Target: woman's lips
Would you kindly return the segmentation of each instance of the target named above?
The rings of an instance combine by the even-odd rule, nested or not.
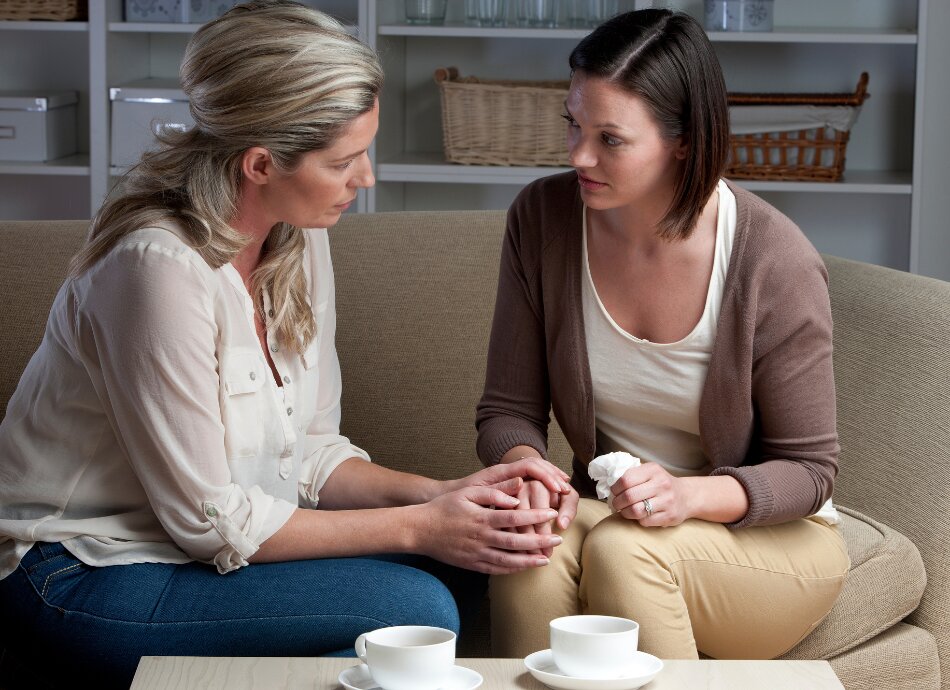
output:
[[[579,184],[584,188],[590,190],[598,190],[608,186],[606,183],[598,182],[586,177],[578,172],[578,176]]]

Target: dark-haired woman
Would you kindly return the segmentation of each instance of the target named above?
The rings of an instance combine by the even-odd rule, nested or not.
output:
[[[582,613],[619,615],[639,620],[641,649],[665,658],[772,658],[790,649],[829,613],[850,565],[830,501],[837,464],[831,318],[826,273],[819,255],[793,223],[762,200],[722,179],[727,158],[728,120],[725,85],[714,51],[701,27],[685,14],[646,9],[617,16],[586,37],[570,55],[572,78],[564,112],[572,172],[540,179],[522,191],[509,212],[484,394],[478,408],[478,452],[487,465],[545,453],[551,408],[574,452],[574,485],[581,495],[556,496],[535,481],[525,483],[519,508],[558,506],[560,515],[550,527],[564,536],[546,568],[492,578],[493,640],[496,656],[522,656],[547,646],[548,622],[558,616]],[[607,502],[596,500],[587,467],[597,455],[621,450],[644,460],[611,483]]]

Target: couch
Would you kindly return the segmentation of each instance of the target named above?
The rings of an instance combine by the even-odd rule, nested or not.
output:
[[[840,507],[853,569],[831,615],[785,657],[796,659],[829,659],[847,689],[950,688],[950,284],[875,266],[827,256],[835,328],[835,360],[841,457],[834,502]],[[382,464],[446,479],[480,468],[474,453],[474,407],[481,391],[504,219],[503,211],[347,214],[330,233],[338,298],[338,346],[344,375],[343,432]],[[0,415],[41,335],[51,301],[62,280],[68,258],[82,242],[86,221],[1,221],[0,226],[0,291],[6,303],[0,337]],[[460,641],[460,655],[490,656],[485,606],[480,621]],[[569,467],[571,453],[557,427],[551,429],[550,456],[559,466]]]

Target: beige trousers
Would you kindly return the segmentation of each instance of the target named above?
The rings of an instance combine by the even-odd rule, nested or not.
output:
[[[699,652],[717,659],[768,659],[783,654],[809,633],[829,613],[843,584],[850,560],[838,529],[812,519],[802,519],[779,525],[730,530],[720,524],[693,519],[671,528],[645,528],[612,512],[604,502],[581,498],[576,519],[562,534],[564,542],[555,549],[549,565],[511,575],[493,576],[490,583],[493,656],[520,658],[549,646],[549,621],[560,616],[578,614],[616,615],[640,622],[639,649],[665,659],[696,659]]]

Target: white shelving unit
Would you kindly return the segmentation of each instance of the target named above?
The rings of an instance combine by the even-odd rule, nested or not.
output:
[[[940,0],[775,0],[775,30],[770,33],[710,33],[724,67],[729,88],[738,91],[850,91],[862,71],[870,72],[870,96],[852,133],[845,177],[840,183],[742,182],[793,217],[821,251],[950,279],[950,196],[943,190],[950,173],[950,137],[945,136],[944,114],[950,106],[950,83],[945,74],[950,48],[943,38],[950,29],[950,4]],[[560,169],[540,167],[465,166],[446,163],[442,152],[440,101],[432,75],[437,67],[456,65],[464,75],[527,80],[567,79],[567,55],[587,31],[574,29],[479,28],[463,25],[462,0],[450,0],[446,24],[437,28],[405,24],[403,0],[308,0],[309,4],[338,16],[379,51],[388,78],[383,94],[380,132],[372,151],[378,186],[361,195],[355,211],[506,207],[524,184]],[[175,78],[185,44],[198,25],[123,22],[122,0],[90,0],[87,22],[0,22],[0,89],[70,89],[79,91],[79,155],[43,164],[0,162],[0,218],[89,218],[121,171],[109,166],[110,87],[146,77]],[[700,18],[701,0],[662,0]],[[642,8],[653,0],[627,0]]]
[[[88,20],[80,22],[26,21],[0,21],[0,90],[35,89],[74,90],[80,93],[77,124],[80,154],[45,163],[26,163],[0,160],[0,218],[24,219],[89,218],[99,206],[121,170],[110,165],[110,87],[146,77],[177,78],[179,63],[188,39],[201,24],[124,22],[122,0],[89,0]],[[310,4],[336,16],[349,25],[353,33],[366,34],[358,25],[359,0],[305,0]]]
[[[947,156],[930,156],[930,141],[924,146],[924,117],[928,104],[924,87],[928,0],[776,0],[775,30],[768,33],[711,32],[731,91],[852,91],[861,71],[870,72],[869,98],[851,135],[845,178],[838,183],[744,181],[739,183],[766,198],[796,221],[821,251],[950,279],[950,241],[945,238],[950,207],[945,194],[933,194],[926,205],[922,197],[924,175],[950,176]],[[450,6],[445,26],[408,26],[403,20],[403,3],[389,0],[364,1],[370,39],[380,53],[388,79],[375,155],[378,184],[369,194],[370,210],[491,207],[504,208],[525,183],[560,170],[552,167],[534,168],[455,165],[446,163],[442,154],[439,94],[431,75],[436,68],[453,65],[463,74],[490,78],[542,80],[568,79],[567,54],[587,32],[574,29],[477,28],[464,25],[459,6]],[[665,4],[703,18],[700,0],[665,0]],[[931,1],[930,16],[950,14],[944,4]],[[942,262],[935,262],[929,253],[931,245],[944,251]],[[652,0],[635,0],[637,7],[653,6]],[[934,41],[932,52],[948,61]],[[944,85],[941,103],[950,89]]]

